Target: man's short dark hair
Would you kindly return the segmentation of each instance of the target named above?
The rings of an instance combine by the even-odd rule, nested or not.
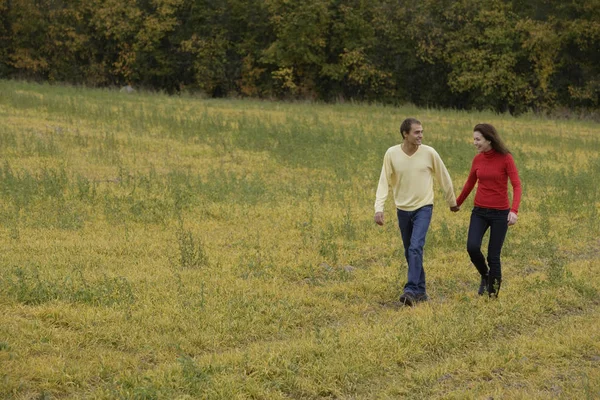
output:
[[[409,133],[411,129],[412,125],[416,124],[417,125],[421,125],[420,121],[414,118],[406,118],[402,123],[400,127],[400,132],[403,138],[405,137],[405,133]]]

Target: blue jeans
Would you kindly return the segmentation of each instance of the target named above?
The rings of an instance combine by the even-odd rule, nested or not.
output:
[[[472,262],[482,276],[489,276],[495,278],[501,278],[501,262],[500,257],[502,248],[508,228],[508,223],[507,219],[510,210],[502,210],[474,207],[472,211],[467,242],[467,250]],[[490,236],[488,246],[487,264],[484,256],[481,251],[482,239],[488,228],[490,228]]]
[[[413,211],[404,211],[397,208],[397,214],[399,226],[405,251],[405,255],[408,265],[408,279],[403,292],[415,295],[426,293],[425,271],[423,265],[423,251],[426,237],[432,216],[433,205],[428,205]]]

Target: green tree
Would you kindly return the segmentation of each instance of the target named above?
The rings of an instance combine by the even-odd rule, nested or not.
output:
[[[304,98],[329,100],[350,99],[400,103],[406,101],[421,105],[441,107],[493,109],[500,111],[550,110],[556,107],[597,108],[600,103],[600,0],[583,0],[578,2],[497,0],[311,0],[300,2],[285,0],[139,0],[128,2],[116,0],[0,0],[0,76],[87,84],[93,86],[121,85],[127,83],[173,92],[184,90],[200,90],[210,96],[240,95],[257,97]]]
[[[583,2],[562,3],[557,6],[555,27],[560,34],[562,40],[560,69],[554,82],[560,94],[564,104],[569,107],[597,108],[600,104],[600,0],[587,0]]]
[[[429,0],[420,3],[415,24],[411,25],[411,35],[417,42],[418,57],[436,66],[446,66],[448,87],[452,93],[464,95],[461,107],[490,108],[500,111],[522,112],[528,109],[547,109],[555,106],[556,92],[552,85],[560,56],[561,41],[551,21],[536,20],[524,15],[520,16],[514,11],[512,2],[497,0],[466,0],[441,2]],[[524,13],[539,14],[540,8],[531,7],[519,9]]]
[[[192,86],[212,96],[223,96],[228,94],[242,92],[246,95],[260,95],[260,90],[257,86],[261,79],[261,72],[256,65],[257,54],[261,51],[257,47],[260,42],[257,38],[263,30],[264,21],[268,20],[259,1],[251,0],[247,2],[231,0],[224,1],[199,0],[187,3],[178,34],[180,38],[179,48],[186,66],[187,74],[191,74]]]
[[[320,87],[325,89],[322,94],[324,98],[333,99],[338,97],[359,99],[376,100],[394,96],[394,88],[391,71],[385,69],[385,63],[380,56],[385,53],[378,48],[378,35],[381,33],[374,22],[379,11],[380,3],[376,1],[354,0],[352,1],[334,1],[330,7],[331,19],[326,49],[327,55],[326,62],[321,66],[320,81]]]
[[[48,2],[31,0],[14,0],[3,3],[10,26],[9,30],[11,48],[7,58],[7,64],[13,68],[18,76],[36,79],[47,79],[49,61],[44,51],[47,45],[47,41],[49,8]]]
[[[499,0],[485,1],[479,0],[443,1],[426,0],[420,4],[414,24],[410,25],[411,36],[417,41],[417,56],[433,65],[444,64],[448,66],[447,84],[451,92],[468,94],[467,107],[475,106],[479,108],[492,107],[501,110],[528,102],[531,96],[526,79],[517,70],[520,66],[520,57],[518,36],[512,27],[515,21],[506,4]]]
[[[76,0],[68,2],[45,0],[15,0],[3,3],[5,21],[4,28],[10,35],[9,45],[3,49],[10,53],[2,57],[8,65],[13,68],[17,76],[51,81],[83,83],[88,82],[85,68],[88,63],[90,55],[90,48],[86,31],[87,22],[82,7],[83,1]]]
[[[185,8],[185,0],[148,0],[137,2],[142,15],[140,23],[140,29],[135,35],[132,48],[135,54],[135,61],[133,65],[135,79],[139,84],[150,87],[163,89],[172,92],[180,89],[183,84],[178,66],[181,55],[176,49],[180,45],[177,41],[176,32],[179,28],[180,23],[179,18],[181,9]]]
[[[9,57],[11,53],[12,47],[11,35],[10,34],[11,26],[9,16],[9,9],[8,0],[0,0],[0,77],[6,77],[10,74],[12,69],[10,64]]]
[[[261,61],[272,67],[272,78],[279,94],[295,97],[310,98],[318,98],[318,83],[321,67],[325,62],[327,58],[326,50],[328,29],[330,21],[329,6],[327,0],[309,0],[301,2],[295,2],[284,0],[266,0],[275,36],[275,40],[263,51]]]
[[[137,56],[136,47],[136,37],[143,27],[143,13],[135,2],[125,2],[118,0],[89,0],[88,5],[89,13],[88,17],[90,36],[90,43],[94,52],[94,61],[91,68],[94,72],[90,78],[96,84],[119,84],[138,81],[142,72],[136,69]]]

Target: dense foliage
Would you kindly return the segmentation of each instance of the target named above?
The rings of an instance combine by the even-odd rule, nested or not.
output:
[[[128,0],[0,0],[0,78],[21,78],[97,86],[131,85],[170,92],[201,91],[210,96],[236,96],[313,99],[332,101],[347,99],[397,103],[406,101],[429,106],[507,111],[595,108],[600,104],[600,0],[564,1],[552,0],[343,0]]]

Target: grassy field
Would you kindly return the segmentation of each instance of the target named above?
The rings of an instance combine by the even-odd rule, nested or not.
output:
[[[0,81],[0,399],[600,399],[600,190],[600,126],[589,122],[548,120],[533,117],[346,104],[328,105],[219,100],[69,88]],[[433,222],[426,241],[425,264],[431,301],[411,309],[396,306],[406,278],[406,265],[391,198],[386,205],[386,225],[379,227],[372,222],[375,192],[385,149],[399,142],[399,123],[407,116],[419,117],[425,128],[424,142],[438,149],[459,192],[473,160],[472,127],[480,121],[495,124],[513,153],[525,188],[517,225],[510,228],[503,252],[503,288],[497,302],[476,295],[479,280],[465,250],[472,194],[458,214],[451,213],[437,191]]]

